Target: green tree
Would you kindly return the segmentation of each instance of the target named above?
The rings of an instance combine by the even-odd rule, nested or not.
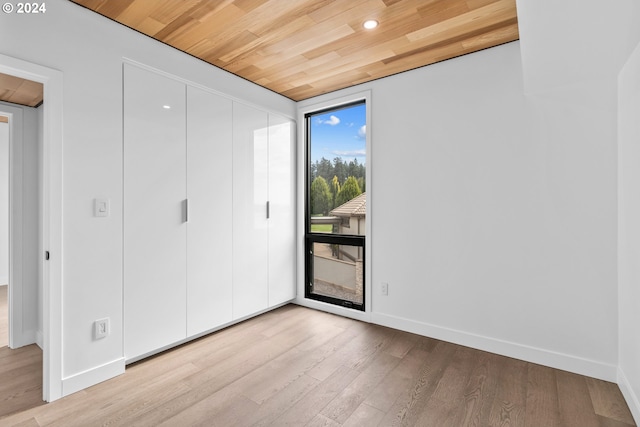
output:
[[[329,187],[324,177],[318,176],[313,181],[311,185],[311,195],[310,206],[312,214],[317,214],[328,215],[332,198]]]
[[[337,195],[339,194],[341,186],[340,187],[340,182],[337,176],[335,174],[333,178],[331,181],[331,190],[332,194],[331,207],[332,209],[336,207],[337,205],[336,206]]]
[[[349,176],[344,183],[338,194],[336,201],[336,206],[339,206],[356,197],[362,193],[360,187],[356,178],[352,176]]]
[[[341,182],[345,180],[348,175],[348,165],[346,165],[343,161],[341,157],[336,157],[333,161],[333,174],[338,177],[339,181]]]

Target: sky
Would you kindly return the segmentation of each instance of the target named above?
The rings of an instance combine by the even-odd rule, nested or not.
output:
[[[347,108],[312,116],[311,121],[311,161],[315,162],[323,157],[331,161],[336,157],[340,157],[345,161],[351,161],[355,158],[360,163],[366,163],[366,107],[364,103]]]

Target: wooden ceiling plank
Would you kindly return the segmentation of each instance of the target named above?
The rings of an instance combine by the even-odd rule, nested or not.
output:
[[[441,46],[451,45],[455,43],[464,43],[464,41],[495,30],[513,25],[517,25],[517,20],[515,17],[505,21],[501,21],[489,26],[482,27],[474,31],[448,38],[428,44],[421,43],[418,45],[415,43],[409,45],[408,48],[395,50],[396,55],[383,62],[388,63],[404,59],[425,51],[435,49]]]
[[[135,0],[137,1],[154,3],[157,2],[157,6],[153,8],[153,12],[150,16],[160,22],[167,24],[167,25],[184,15],[188,15],[193,8],[198,6],[201,0],[182,0],[178,1],[174,0]]]
[[[474,37],[462,41],[462,45],[465,50],[472,49],[479,50],[517,40],[519,39],[519,31],[517,22],[510,25],[498,28],[492,31],[486,32]]]
[[[254,76],[249,74],[249,78],[267,78],[273,81],[280,79],[284,79],[286,80],[299,78],[296,75],[317,67],[321,67],[330,63],[335,63],[341,59],[337,53],[333,52],[329,52],[323,56],[311,59],[310,60],[303,56],[297,57],[295,63],[293,61],[289,62],[282,67],[277,68],[273,67],[262,70]]]
[[[417,11],[424,23],[424,26],[427,27],[452,18],[468,12],[471,10],[466,1],[467,0],[449,0],[443,1],[434,2],[417,7]]]
[[[278,54],[286,50],[295,49],[298,54],[326,44],[330,44],[343,37],[353,34],[355,32],[348,24],[336,25],[332,22],[325,22],[305,29],[276,43],[259,50],[259,53],[264,56],[268,56],[272,54]]]
[[[0,85],[4,90],[15,91],[20,87],[21,83],[21,79],[17,77],[1,73],[0,74]]]
[[[31,107],[35,107],[42,103],[43,99],[43,84],[41,83],[1,73],[0,74],[0,100]]]
[[[138,28],[143,22],[149,18],[157,4],[139,1],[133,1],[127,8],[123,10],[117,15],[103,13],[107,16],[111,17],[121,23],[132,28]],[[160,23],[160,22],[154,19],[154,21]],[[103,12],[99,9],[102,14]]]
[[[137,30],[145,34],[150,36],[160,31],[165,25],[156,20],[150,17],[148,17],[135,26]]]
[[[235,22],[244,17],[245,13],[234,5],[231,4],[226,7],[217,11],[217,13],[209,15],[205,20],[197,20],[193,21],[193,25],[186,31],[167,37],[164,41],[170,44],[180,46],[185,46],[189,49],[196,44],[205,39],[211,42],[211,46],[218,46],[233,39],[246,29],[240,26],[233,26],[225,31],[230,35],[224,39],[219,37],[220,33],[225,29],[228,22]]]
[[[329,67],[323,66],[321,71],[317,71],[316,69],[308,69],[307,72],[310,76],[320,76],[321,78],[317,80],[307,77],[306,83],[307,82],[314,86],[319,86],[317,84],[333,77],[343,75],[351,70],[358,69],[362,69],[368,65],[373,63],[378,62],[393,56],[395,54],[390,50],[380,50],[378,51],[370,50],[358,56],[354,55],[350,57],[348,62],[336,62],[335,66]],[[294,84],[301,84],[303,81],[293,81]]]
[[[91,10],[96,11],[101,7],[103,3],[107,2],[109,0],[73,0],[74,2],[87,8]]]
[[[494,3],[498,0],[466,0],[466,2],[470,10],[477,9],[488,5],[492,3]]]
[[[299,0],[298,1],[289,3],[296,6],[295,8],[289,8],[279,11],[278,16],[271,14],[272,19],[264,20],[253,20],[250,27],[251,31],[263,37],[274,31],[278,31],[281,27],[286,25],[290,22],[302,18],[310,22],[309,26],[316,23],[310,16],[311,13],[332,3],[336,0],[315,0],[303,2]]]
[[[309,17],[305,15],[288,23],[273,31],[259,38],[253,42],[239,47],[225,55],[221,56],[220,60],[227,63],[241,57],[252,53],[265,45],[280,41],[293,34],[310,26],[312,22]]]
[[[336,42],[322,46],[306,53],[305,56],[311,59],[317,56],[323,55],[332,50],[336,51],[342,56],[346,56],[354,52],[387,42],[390,39],[395,39],[399,37],[403,37],[408,32],[415,31],[423,27],[422,20],[415,7],[415,2],[405,2],[385,9],[379,18],[383,24],[374,31],[367,31],[357,32]],[[363,19],[360,17],[354,22],[358,23]],[[350,25],[354,25],[353,20]]]
[[[256,35],[249,31],[243,31],[228,43],[214,46],[203,56],[205,60],[215,63],[225,64],[228,63],[219,59],[232,51],[236,50],[251,43],[259,41],[259,39]]]
[[[102,3],[98,8],[98,12],[105,14],[107,16],[112,16],[117,17],[131,5],[135,0],[121,0],[123,1],[114,2],[110,1]]]
[[[246,13],[248,13],[262,6],[271,0],[234,0],[234,5]]]
[[[502,20],[510,19],[516,16],[515,3],[511,0],[499,0],[491,4],[457,16],[406,35],[410,41],[415,42],[426,39],[442,39],[453,35],[461,34],[475,30],[484,26],[493,24]]]
[[[342,23],[348,22],[349,18],[345,18],[347,15],[352,16],[354,8],[357,10],[357,15],[362,15],[362,13],[368,11],[368,16],[372,19],[378,19],[381,12],[387,7],[382,0],[351,0],[347,2],[343,1],[336,1],[322,8],[310,13],[309,15],[315,22],[320,23],[330,20],[335,21],[337,20]]]

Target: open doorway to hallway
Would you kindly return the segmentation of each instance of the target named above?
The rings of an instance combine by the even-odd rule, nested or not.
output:
[[[42,339],[42,311],[41,307],[42,283],[41,247],[42,243],[42,217],[41,190],[42,164],[41,160],[43,84],[0,73],[0,335],[0,425],[7,415],[43,404],[42,395],[43,364]]]
[[[8,309],[7,304],[9,271],[9,165],[8,161],[9,155],[9,130],[8,117],[0,114],[0,348],[8,345]]]

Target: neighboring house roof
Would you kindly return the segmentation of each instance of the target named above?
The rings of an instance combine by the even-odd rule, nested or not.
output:
[[[330,215],[334,216],[345,217],[362,217],[366,216],[366,192],[337,207],[330,212]]]

